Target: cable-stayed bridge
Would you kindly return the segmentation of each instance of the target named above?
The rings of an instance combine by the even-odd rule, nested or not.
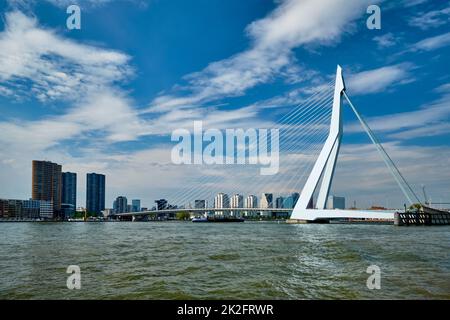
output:
[[[183,211],[195,213],[216,212],[236,214],[242,212],[283,212],[291,213],[291,221],[309,221],[326,220],[340,218],[393,220],[396,211],[327,209],[327,201],[333,180],[336,165],[340,149],[343,132],[343,100],[345,99],[359,121],[362,127],[378,151],[389,171],[409,204],[421,203],[420,200],[348,97],[342,72],[342,68],[338,65],[335,79],[315,92],[303,103],[292,110],[280,119],[278,126],[282,138],[280,150],[283,160],[280,164],[280,174],[269,177],[261,177],[247,171],[236,169],[232,174],[226,166],[225,173],[213,167],[209,169],[211,174],[204,177],[200,174],[191,181],[182,181],[188,185],[195,185],[180,192],[178,197],[170,201],[174,203],[190,203],[195,199],[200,199],[206,194],[228,190],[235,192],[241,190],[249,190],[246,194],[257,194],[264,191],[274,190],[278,192],[292,192],[302,189],[298,200],[293,208],[249,207],[220,208],[216,207],[194,208],[190,205],[179,208],[138,212],[121,213],[117,216],[142,216],[158,213],[171,213]],[[258,146],[263,142],[267,142],[268,136],[259,139]],[[331,87],[331,96],[327,93]],[[253,146],[249,145],[248,150]]]

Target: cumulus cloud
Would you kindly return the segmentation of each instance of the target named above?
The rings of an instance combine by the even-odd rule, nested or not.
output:
[[[434,10],[427,12],[421,12],[415,16],[410,19],[409,25],[419,28],[423,30],[427,30],[432,28],[436,28],[447,24],[450,20],[450,7],[439,10]]]
[[[373,5],[373,1],[347,0],[326,0],[319,2],[311,0],[285,0],[271,13],[266,17],[250,24],[246,30],[252,44],[248,49],[229,58],[211,63],[203,70],[186,76],[187,85],[181,88],[191,93],[180,95],[175,94],[160,96],[152,102],[149,112],[157,112],[168,111],[175,107],[186,108],[201,102],[206,102],[224,97],[241,95],[250,88],[263,83],[267,83],[290,68],[295,64],[292,54],[292,49],[304,45],[331,45],[337,43],[351,28],[352,21],[364,14],[369,2]]]
[[[398,38],[392,33],[387,33],[381,36],[375,36],[373,39],[377,44],[379,48],[382,48],[391,47],[397,44],[398,40]]]
[[[349,75],[346,82],[346,87],[351,94],[367,94],[380,92],[391,89],[394,86],[407,83],[414,81],[409,71],[413,66],[407,63],[404,63],[395,65],[383,67],[371,70],[364,71],[354,74]]]
[[[132,69],[129,64],[129,56],[120,52],[82,44],[61,37],[53,31],[39,27],[37,19],[25,15],[18,11],[6,13],[5,20],[5,30],[0,33],[0,85],[6,88],[24,96],[32,96],[42,101],[55,100],[75,100],[89,93],[94,92],[113,85],[117,82],[126,80],[132,73]],[[3,88],[0,93],[9,94]],[[29,84],[29,88],[23,84]]]
[[[435,90],[444,94],[434,101],[423,105],[413,111],[392,114],[381,116],[373,117],[366,119],[370,127],[375,131],[387,133],[390,138],[406,140],[424,136],[425,137],[445,135],[449,132],[448,120],[450,116],[450,95],[448,91],[448,85],[444,84]],[[361,126],[357,123],[349,125],[345,128],[346,132],[362,132]]]
[[[424,39],[416,43],[411,46],[410,51],[431,51],[450,45],[450,32],[427,38]]]

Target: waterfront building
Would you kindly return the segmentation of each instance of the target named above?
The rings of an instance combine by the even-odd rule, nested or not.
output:
[[[230,207],[233,208],[242,208],[244,207],[243,202],[243,196],[239,194],[236,194],[231,197]]]
[[[128,204],[127,199],[125,196],[120,196],[118,197],[117,197],[114,203],[115,203],[114,212],[117,213],[126,213],[128,208]]]
[[[54,205],[52,201],[47,201],[41,200],[40,203],[40,212],[39,214],[40,218],[45,219],[52,219],[54,216]]]
[[[242,208],[244,207],[244,203],[243,196],[239,194],[234,194],[231,198],[230,204],[230,208]],[[239,212],[237,211],[233,211],[230,213],[234,216],[238,216],[239,214]]]
[[[105,209],[105,175],[101,174],[93,173],[88,173],[86,182],[87,186],[86,197],[86,206],[87,212],[98,215]]]
[[[6,199],[0,199],[0,218],[8,218],[9,216],[9,209],[8,200]]]
[[[229,208],[230,203],[229,201],[229,197],[227,194],[223,193],[218,193],[215,198],[214,201],[214,208]]]
[[[54,208],[54,213],[58,214],[61,208],[62,192],[62,166],[58,164],[47,161],[32,160],[32,199],[35,200],[52,201]]]
[[[25,218],[36,219],[40,217],[40,211],[41,201],[43,200],[35,200],[31,199],[29,200],[23,200],[22,203],[22,216]]]
[[[60,217],[65,220],[66,219],[71,218],[75,215],[76,207],[71,204],[67,203],[62,203],[61,206],[61,213]]]
[[[258,207],[258,203],[257,198],[255,195],[250,195],[246,197],[245,204],[245,208],[256,208]]]
[[[141,207],[141,212],[148,211],[148,208],[146,207]]]
[[[3,212],[2,217],[7,218],[22,218],[22,200],[8,199],[3,199],[3,205],[0,205],[2,208],[3,206]]]
[[[112,215],[114,212],[114,210],[110,208],[107,208],[103,210],[102,213],[102,214],[105,219]]]
[[[275,205],[276,208],[284,208],[284,198],[281,196],[280,196],[276,198]]]
[[[70,172],[62,172],[62,203],[66,212],[71,214],[70,209],[74,208],[73,209],[73,214],[76,208],[77,186],[77,174]]]
[[[345,197],[340,197],[332,195],[331,194],[328,198],[327,205],[327,209],[345,209]]]
[[[260,205],[261,205],[260,207],[265,209],[268,208],[272,208],[273,206],[273,194],[271,193],[262,193],[262,195]]]
[[[283,204],[284,208],[293,208],[295,206],[294,203],[294,199],[292,195],[289,196],[284,199],[284,203]]]
[[[54,218],[54,206],[52,201],[38,200],[29,199],[29,200],[4,199],[0,199],[0,218],[7,218],[30,219],[34,219],[41,218],[50,219]]]
[[[155,200],[156,206],[156,210],[164,210],[168,208],[168,201],[165,199],[158,199],[160,200]]]
[[[214,201],[214,208],[216,209],[229,208],[230,204],[229,197],[227,194],[223,193],[219,193],[215,196]],[[224,213],[224,211],[216,211],[215,213],[219,215],[223,215]]]
[[[291,194],[293,205],[292,203],[292,208],[294,208],[300,196],[301,195],[297,192],[295,192]]]
[[[141,200],[139,199],[133,199],[132,202],[132,211],[135,212],[140,212],[141,210]]]
[[[253,195],[248,195],[245,200],[245,205],[244,203],[245,208],[257,208],[258,206],[258,200],[257,196]],[[256,212],[250,211],[245,211],[244,214],[246,216],[251,216],[256,215]]]
[[[206,201],[204,200],[195,200],[194,203],[194,208],[197,209],[201,209],[206,208]]]

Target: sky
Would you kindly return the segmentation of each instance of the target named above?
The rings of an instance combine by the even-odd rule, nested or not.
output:
[[[31,160],[36,159],[53,161],[63,165],[63,171],[78,172],[77,206],[85,206],[85,174],[91,172],[106,174],[106,206],[111,207],[116,196],[123,195],[130,199],[142,199],[142,206],[153,207],[155,199],[166,198],[172,203],[181,205],[199,198],[211,200],[216,192],[255,194],[266,192],[284,195],[300,190],[321,147],[320,137],[280,154],[280,174],[270,177],[261,177],[253,166],[177,165],[171,162],[172,132],[181,128],[192,129],[194,120],[202,120],[206,128],[276,128],[280,120],[297,106],[306,107],[307,98],[322,88],[328,91],[338,64],[342,66],[348,94],[422,201],[422,184],[432,202],[450,202],[450,27],[450,2],[426,0],[371,1],[359,0],[226,0],[120,0],[93,0],[77,1],[55,0],[0,0],[0,198],[27,199],[31,196]],[[347,205],[401,207],[406,201],[350,109],[344,109],[344,137],[331,193],[347,197]],[[81,30],[68,30],[66,7],[76,2],[81,8]],[[366,22],[370,15],[366,10],[372,3],[381,7],[381,29],[368,29]],[[306,125],[296,130],[296,141],[306,140],[309,128],[319,123],[303,119]],[[330,119],[323,118],[319,124],[325,128]]]

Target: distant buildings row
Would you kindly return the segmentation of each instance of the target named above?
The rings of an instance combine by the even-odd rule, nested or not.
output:
[[[296,192],[286,197],[278,196],[274,202],[274,197],[272,193],[262,193],[259,205],[258,207],[258,197],[254,195],[248,195],[244,200],[244,196],[240,194],[234,194],[231,198],[225,193],[219,193],[215,196],[214,201],[214,209],[227,208],[260,208],[264,209],[273,208],[293,208],[298,200],[299,198],[299,193]],[[205,208],[206,204],[206,200],[194,200],[195,208]]]
[[[73,216],[77,207],[76,201],[77,197],[77,174],[72,172],[62,172],[62,166],[48,161],[41,161],[33,160],[32,165],[32,196],[30,200],[0,199],[0,218],[51,219],[66,219]],[[118,196],[113,204],[113,209],[105,210],[105,174],[88,173],[86,179],[86,210],[89,214],[99,216],[103,213],[110,214],[145,211],[149,209],[141,206],[141,200],[133,199],[130,204],[125,196]],[[230,197],[225,193],[219,193],[215,196],[213,205],[214,209],[231,208],[259,208],[263,209],[276,208],[294,209],[299,197],[299,193],[295,192],[286,197],[280,196],[274,199],[273,193],[263,193],[258,204],[258,196],[252,195],[245,197],[240,194],[235,194]],[[345,209],[345,197],[330,196],[327,203],[327,209]],[[166,199],[155,200],[155,205],[151,210],[177,209],[177,206],[170,205]],[[194,208],[201,209],[209,207],[206,200],[198,199],[194,201]]]
[[[77,174],[70,172],[62,172],[62,166],[53,162],[32,160],[32,197],[28,200],[0,199],[0,218],[59,219],[64,219],[70,217],[74,214],[76,209],[77,187]],[[105,176],[101,174],[88,173],[86,183],[86,211],[95,215],[100,215],[105,208]]]

